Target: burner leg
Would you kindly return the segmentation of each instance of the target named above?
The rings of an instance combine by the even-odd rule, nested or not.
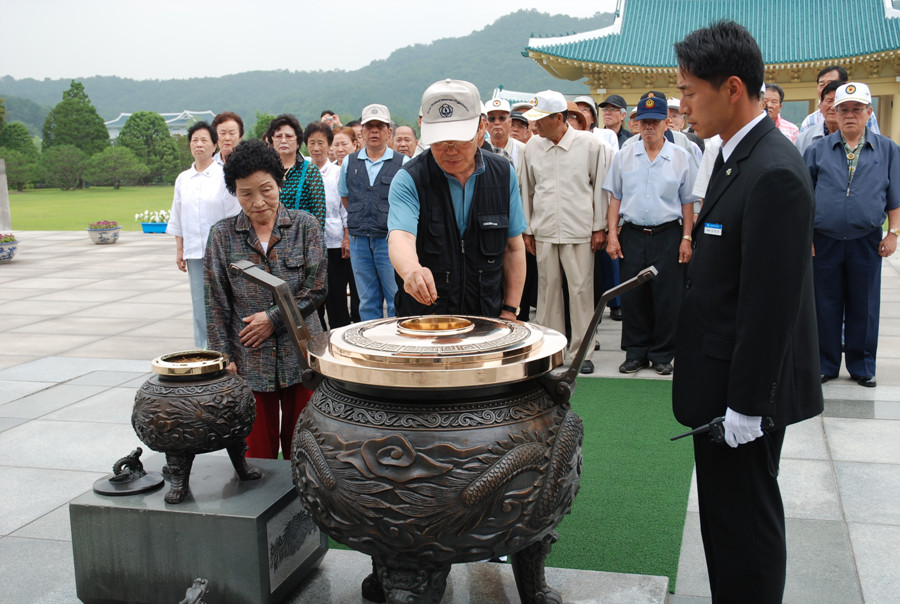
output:
[[[545,579],[545,559],[550,552],[552,544],[559,539],[555,529],[538,541],[511,556],[513,570],[521,602],[525,604],[562,604],[562,599],[559,593],[548,586]]]
[[[369,601],[381,603],[386,601],[383,587],[379,578],[378,565],[373,557],[372,559],[372,573],[366,577],[362,583],[362,594],[363,598]]]
[[[389,568],[380,563],[376,565],[386,602],[390,604],[405,604],[409,602],[415,602],[419,604],[439,604],[446,588],[446,580],[451,567],[447,565],[435,568]]]
[[[241,440],[240,444],[234,445],[227,448],[228,455],[236,472],[241,480],[255,480],[261,478],[262,474],[260,470],[256,468],[251,468],[248,464],[245,458],[245,454],[247,447],[245,440]]]
[[[170,489],[167,493],[164,498],[167,503],[174,504],[181,503],[189,492],[189,481],[191,469],[194,458],[194,454],[182,454],[166,453],[166,459],[170,477]]]

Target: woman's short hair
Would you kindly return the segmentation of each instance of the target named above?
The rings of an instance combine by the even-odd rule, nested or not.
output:
[[[303,136],[304,143],[308,144],[309,137],[314,133],[322,133],[326,138],[330,146],[333,142],[334,134],[332,128],[325,123],[320,121],[309,122]]]
[[[188,141],[190,142],[194,133],[198,131],[203,129],[207,130],[211,138],[212,143],[215,144],[217,143],[217,134],[214,128],[204,121],[201,121],[194,124],[188,129],[187,134]]]
[[[303,130],[299,122],[295,116],[291,114],[280,114],[271,121],[262,139],[267,143],[272,144],[274,134],[277,130],[286,125],[291,127],[294,131],[298,139],[302,140],[303,134]]]
[[[343,126],[333,130],[332,141],[334,135],[343,134],[347,136],[354,145],[356,145],[357,140],[355,132],[352,127],[348,126]]]
[[[215,116],[212,123],[212,126],[215,130],[219,124],[229,121],[234,121],[237,123],[239,130],[239,136],[243,138],[244,132],[244,125],[240,116],[234,112],[226,111]]]
[[[258,139],[251,139],[240,143],[229,157],[224,167],[224,176],[227,189],[232,195],[236,194],[236,180],[248,177],[257,172],[262,171],[272,176],[279,188],[283,185],[284,168],[280,157],[274,149]]]

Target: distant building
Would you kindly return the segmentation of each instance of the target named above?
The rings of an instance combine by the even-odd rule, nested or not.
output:
[[[808,101],[810,113],[817,109],[816,76],[823,67],[835,64],[847,68],[851,81],[865,82],[871,90],[881,131],[895,140],[900,140],[900,13],[896,0],[813,0],[773,3],[769,0],[619,0],[614,23],[610,26],[585,33],[547,37],[532,37],[522,54],[533,59],[544,69],[557,78],[573,81],[584,79],[591,95],[598,101],[610,94],[622,95],[629,105],[634,105],[642,93],[652,89],[662,91],[668,96],[681,97],[676,88],[676,57],[672,46],[692,31],[722,19],[731,19],[745,26],[756,39],[766,64],[765,81],[778,83],[785,90],[786,99]]]
[[[171,135],[179,134],[186,135],[189,127],[196,122],[204,120],[211,123],[216,114],[212,110],[202,111],[195,111],[185,110],[178,113],[160,113],[167,125]],[[120,131],[132,113],[121,113],[118,117],[113,120],[105,122],[111,140],[117,139]]]

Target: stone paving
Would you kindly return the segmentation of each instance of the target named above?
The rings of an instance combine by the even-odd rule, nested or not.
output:
[[[2,602],[67,604],[77,602],[67,505],[110,471],[111,463],[140,444],[129,423],[134,391],[148,377],[149,361],[161,354],[192,347],[188,278],[174,267],[175,244],[169,236],[123,232],[117,245],[101,246],[90,243],[85,232],[17,232],[22,243],[14,262],[0,266],[0,485],[0,582],[3,586]],[[893,604],[900,589],[900,504],[900,262],[884,262],[878,388],[864,389],[843,376],[825,385],[826,414],[788,429],[781,476],[787,518],[788,573],[785,603]],[[659,602],[659,578],[554,569],[547,572],[562,589],[567,602]],[[363,572],[368,562],[357,553],[330,551],[314,581],[295,594],[289,601],[360,602],[353,568]],[[694,488],[688,503],[675,595],[667,597],[670,604],[709,603]],[[453,571],[445,602],[517,602],[507,565],[464,565]],[[616,371],[625,356],[619,349],[619,324],[606,319],[597,334],[602,349],[592,354],[598,377],[624,377]],[[629,379],[664,379],[645,369]],[[651,584],[657,591],[639,588]]]

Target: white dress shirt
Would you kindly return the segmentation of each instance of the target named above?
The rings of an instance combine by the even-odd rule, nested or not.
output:
[[[340,175],[341,167],[331,161],[327,161],[320,169],[325,191],[326,201],[326,216],[324,233],[325,237],[326,248],[332,249],[341,247],[347,222],[347,212],[341,201],[341,197],[338,191],[338,183]]]
[[[203,259],[210,228],[218,221],[237,214],[241,208],[235,197],[226,191],[222,166],[214,161],[203,172],[197,172],[195,164],[178,176],[175,183],[172,209],[166,233],[184,238],[184,259]]]

